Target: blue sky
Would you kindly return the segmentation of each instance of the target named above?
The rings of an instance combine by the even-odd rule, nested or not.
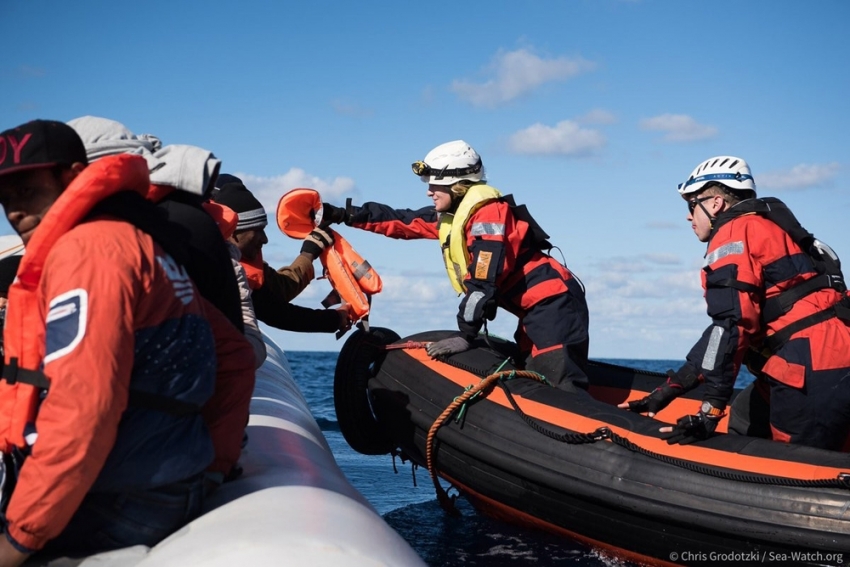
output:
[[[705,247],[692,233],[676,188],[699,162],[716,155],[736,155],[750,162],[760,194],[781,197],[810,231],[850,259],[850,194],[847,190],[850,74],[850,3],[842,1],[795,2],[779,0],[695,2],[649,0],[358,2],[149,1],[145,2],[6,0],[0,4],[0,36],[5,40],[0,66],[0,126],[4,129],[38,117],[67,121],[88,114],[119,120],[136,133],[152,133],[168,144],[193,144],[212,150],[223,162],[222,171],[240,175],[273,214],[279,196],[293,187],[315,187],[331,203],[378,201],[406,209],[429,205],[424,186],[410,171],[410,164],[444,141],[465,139],[482,155],[490,184],[526,204],[586,286],[591,316],[591,357],[681,359],[708,324],[698,273]],[[445,276],[435,241],[398,241],[344,227],[339,230],[383,277],[384,291],[375,297],[370,323],[404,334],[454,326],[458,300]],[[273,331],[269,333],[288,350],[338,350],[342,344],[331,336]],[[301,246],[270,226],[265,258],[274,266],[289,264]],[[313,283],[295,302],[316,308],[329,289],[322,280]],[[490,332],[511,337],[516,319],[501,311]],[[2,222],[0,234],[12,233]]]

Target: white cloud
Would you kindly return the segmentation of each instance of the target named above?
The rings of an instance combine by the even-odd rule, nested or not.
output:
[[[641,256],[646,260],[646,261],[653,264],[668,265],[676,265],[681,264],[681,260],[678,255],[667,253],[648,253]]]
[[[509,140],[509,147],[513,152],[523,154],[582,156],[590,155],[603,148],[607,142],[606,137],[597,130],[581,128],[576,122],[566,120],[560,122],[553,127],[538,123],[512,134]]]
[[[799,190],[831,184],[840,169],[840,164],[834,162],[826,164],[799,164],[789,170],[769,172],[758,176],[756,180],[757,188],[761,189],[762,187],[777,191],[788,190]]]
[[[570,58],[565,56],[544,60],[527,49],[520,49],[515,51],[507,52],[499,51],[485,71],[491,78],[480,83],[464,80],[454,80],[451,86],[452,91],[475,106],[492,107],[508,102],[524,95],[549,82],[564,81],[581,73],[594,69],[595,64],[580,57]]]
[[[617,120],[616,116],[611,112],[603,109],[593,109],[585,114],[576,118],[576,122],[583,124],[593,124],[606,125],[615,123]]]
[[[640,126],[642,130],[660,131],[665,132],[663,139],[670,142],[687,141],[696,141],[711,138],[717,135],[718,131],[716,127],[712,126],[699,124],[695,119],[687,115],[675,114],[664,114],[658,116],[642,120]]]
[[[262,204],[267,211],[275,211],[282,195],[294,188],[309,188],[316,189],[320,194],[323,200],[330,202],[340,201],[340,197],[352,191],[355,186],[354,180],[348,177],[338,177],[328,180],[311,175],[299,168],[291,168],[287,173],[271,177],[264,177],[241,173],[234,174],[240,178]]]

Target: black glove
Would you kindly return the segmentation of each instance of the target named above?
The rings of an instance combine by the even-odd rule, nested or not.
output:
[[[350,216],[346,208],[338,207],[323,202],[322,221],[319,226],[325,227],[331,224],[348,223]]]
[[[469,349],[470,347],[469,343],[463,337],[455,336],[431,343],[426,348],[427,354],[433,358],[440,356],[445,356],[456,353],[463,352]]]
[[[334,239],[331,233],[320,228],[315,228],[303,241],[301,249],[301,253],[306,253],[312,255],[314,259],[319,257],[322,252],[325,248],[333,243]]]
[[[692,443],[698,440],[704,440],[711,436],[714,432],[720,419],[725,415],[722,411],[708,404],[712,411],[720,411],[719,415],[710,415],[702,411],[695,415],[687,415],[679,418],[671,432],[662,435],[662,438],[667,440],[667,444],[680,444],[684,445]],[[708,403],[704,402],[703,407]]]
[[[699,384],[699,380],[696,375],[691,372],[685,373],[667,370],[668,378],[666,383],[658,387],[651,393],[647,396],[637,401],[628,402],[628,409],[635,412],[642,413],[648,412],[654,414],[663,409],[674,399],[679,396],[694,388]]]

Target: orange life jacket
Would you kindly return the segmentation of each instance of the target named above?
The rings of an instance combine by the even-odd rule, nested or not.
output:
[[[27,245],[16,279],[9,291],[4,333],[5,366],[0,384],[0,451],[9,452],[13,446],[23,449],[29,445],[25,437],[27,426],[34,424],[41,390],[49,387],[49,379],[41,373],[45,351],[45,321],[40,309],[37,291],[45,262],[50,251],[60,237],[82,221],[92,208],[103,199],[120,191],[133,190],[144,196],[150,187],[147,163],[141,156],[122,154],[101,159],[87,167],[73,180],[47,212]]]
[[[352,317],[356,320],[366,317],[370,309],[370,297],[382,290],[382,281],[377,273],[366,260],[355,251],[348,241],[335,231],[325,228],[334,238],[333,244],[325,248],[319,257],[324,274],[335,291],[322,303],[327,307],[342,302],[348,304]],[[276,213],[276,220],[281,231],[292,238],[301,239],[306,238],[312,230],[321,224],[323,211],[321,198],[317,190],[306,188],[296,188],[283,195],[279,201]],[[331,300],[334,295],[339,297]]]
[[[322,202],[319,194],[315,189],[296,188],[283,195],[279,201],[276,213],[276,217],[279,228],[286,235],[296,239],[305,239],[322,221]]]
[[[222,234],[223,238],[227,240],[232,236],[236,228],[238,221],[238,214],[232,209],[224,205],[211,201],[205,201],[201,205],[213,219]]]
[[[382,281],[377,273],[366,260],[355,251],[348,241],[336,232],[330,229],[325,229],[332,235],[334,240],[331,246],[326,247],[320,256],[320,260],[324,270],[324,274],[342,302],[347,304],[354,319],[358,320],[367,316],[370,310],[370,301],[371,295],[378,293],[382,290]]]

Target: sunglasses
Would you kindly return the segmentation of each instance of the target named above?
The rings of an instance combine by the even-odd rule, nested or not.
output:
[[[707,200],[715,198],[712,196],[705,196],[707,197],[697,198],[692,200],[688,200],[687,202],[689,213],[692,215],[698,205]]]

